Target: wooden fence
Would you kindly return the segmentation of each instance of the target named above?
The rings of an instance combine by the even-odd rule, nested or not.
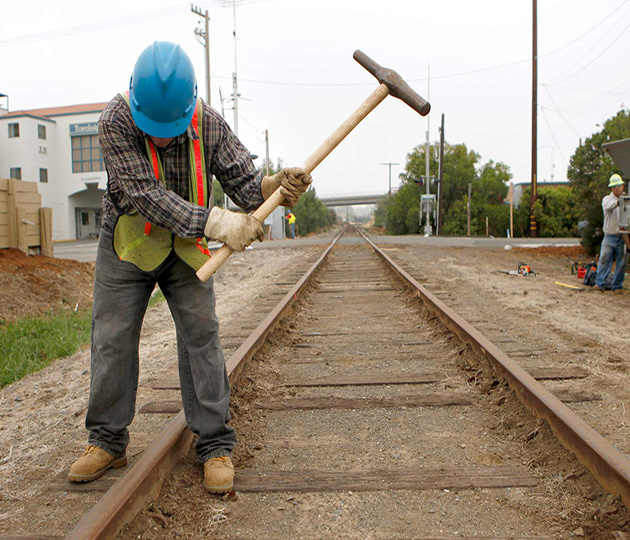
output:
[[[52,208],[41,208],[41,194],[37,193],[37,183],[11,179],[0,179],[0,249],[11,248],[17,248],[28,254],[30,248],[39,248],[40,254],[48,256],[53,256],[52,233]]]

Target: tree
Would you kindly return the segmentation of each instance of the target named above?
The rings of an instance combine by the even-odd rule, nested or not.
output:
[[[305,236],[309,234],[318,232],[336,222],[336,213],[331,208],[330,210],[317,198],[315,189],[311,186],[300,198],[298,202],[292,210],[296,218],[297,228],[299,236]]]
[[[604,143],[610,142],[630,137],[630,111],[622,109],[612,118],[605,121],[601,130],[595,133],[579,146],[571,157],[567,175],[575,194],[580,217],[588,222],[582,233],[582,240],[585,248],[589,254],[593,255],[598,252],[602,240],[603,212],[601,208],[601,200],[609,191],[607,186],[609,177],[614,173],[621,173],[606,152],[601,148]]]
[[[403,184],[392,200],[391,206],[388,212],[388,232],[392,234],[414,234],[420,232],[419,217],[419,205],[420,195],[426,193],[425,181],[424,177],[425,173],[426,153],[424,145],[419,145],[408,155],[405,170],[400,176]],[[467,194],[467,185],[478,177],[475,168],[480,156],[473,151],[468,151],[465,144],[450,145],[446,143],[444,154],[444,178],[443,211],[445,228],[455,229],[453,225],[447,224],[451,219],[451,208],[456,202],[464,199]],[[432,171],[437,171],[438,165],[437,159],[438,151],[436,144],[429,151],[429,163]],[[459,222],[460,209],[455,207],[454,221]],[[435,182],[431,186],[431,191],[435,194],[437,190]]]
[[[468,183],[472,184],[471,219],[471,234],[485,234],[486,216],[490,225],[490,235],[504,235],[509,225],[509,209],[503,203],[508,191],[507,183],[512,177],[508,166],[499,162],[489,161],[478,170],[479,154],[467,148],[465,144],[447,145],[445,146],[444,165],[444,188],[443,199],[444,233],[448,235],[466,235],[467,229]],[[426,154],[424,146],[420,144],[408,155],[405,172],[399,176],[404,182],[388,206],[385,198],[379,205],[387,207],[387,232],[391,234],[415,234],[420,232],[419,215],[420,196],[426,192],[424,181]],[[437,147],[428,153],[432,170],[437,170]],[[438,190],[434,182],[430,188],[434,193]]]
[[[621,173],[606,152],[601,147],[605,143],[630,137],[630,112],[626,110],[620,110],[615,117],[609,119],[605,122],[601,131],[595,133],[576,149],[575,153],[570,157],[570,164],[567,171],[567,176],[575,193],[583,217],[588,213],[592,206],[601,204],[602,197],[607,194],[608,190],[607,186],[609,177],[614,173]]]
[[[576,194],[572,189],[566,186],[547,186],[539,188],[538,197],[534,206],[534,213],[537,222],[540,237],[573,237],[577,235],[577,226],[579,219],[579,210],[576,201]],[[523,235],[527,232],[529,226],[530,204],[521,204],[515,214],[515,229]],[[522,200],[529,201],[531,190],[527,187],[522,196]]]
[[[479,176],[479,180],[474,184],[475,189],[472,197],[477,198],[478,203],[493,205],[501,205],[503,202],[509,190],[508,185],[512,177],[509,167],[501,162],[495,164],[492,160],[482,166]]]
[[[389,196],[385,194],[377,204],[376,208],[374,212],[374,219],[373,226],[379,228],[386,227],[388,206],[389,206]]]
[[[387,233],[398,235],[407,234],[416,234],[420,231],[419,220],[419,205],[420,193],[417,185],[412,181],[405,181],[396,194],[391,196],[391,202],[387,209]]]

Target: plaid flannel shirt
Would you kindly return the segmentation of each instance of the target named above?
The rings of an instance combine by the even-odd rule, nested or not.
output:
[[[164,169],[165,185],[156,178],[147,154],[144,133],[135,125],[129,108],[118,94],[104,109],[98,124],[99,141],[108,177],[107,189],[103,199],[103,227],[111,232],[119,216],[137,210],[147,222],[167,228],[179,237],[202,237],[210,209],[189,202],[190,181],[188,140],[197,138],[191,126],[164,149],[157,148]],[[204,103],[203,132],[207,178],[216,177],[227,195],[239,206],[248,212],[257,208],[264,200],[261,191],[262,172],[257,171],[248,152],[216,111]],[[212,185],[207,186],[210,207],[212,199]]]

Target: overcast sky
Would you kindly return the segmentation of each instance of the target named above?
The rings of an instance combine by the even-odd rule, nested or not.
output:
[[[502,161],[510,167],[516,182],[529,182],[531,173],[531,104],[532,0],[443,0],[430,2],[419,0],[242,0],[236,2],[237,64],[239,94],[239,136],[252,153],[265,156],[264,131],[269,130],[271,160],[282,158],[286,165],[301,165],[377,86],[377,81],[351,58],[359,48],[380,64],[394,69],[432,103],[432,113],[425,119],[391,96],[367,117],[313,173],[318,195],[387,191],[388,169],[382,162],[400,162],[392,170],[392,184],[397,186],[409,152],[425,141],[427,126],[432,142],[439,138],[440,115],[444,114],[447,143],[463,143],[481,155],[481,163]],[[0,20],[0,93],[9,94],[11,110],[16,110],[107,101],[127,86],[137,55],[155,39],[180,43],[195,63],[200,95],[205,97],[204,51],[193,32],[200,20],[190,10],[190,4],[167,0],[109,0],[103,3],[84,0],[32,0],[27,3],[3,2]],[[629,104],[630,0],[539,0],[538,5],[539,98],[538,129],[538,180],[565,180],[569,160],[579,142],[594,133],[604,121]],[[211,76],[211,104],[220,111],[219,89],[226,100],[231,95],[234,66],[234,22],[232,0],[210,0],[196,3],[210,14]],[[225,118],[233,126],[231,102],[224,102]]]

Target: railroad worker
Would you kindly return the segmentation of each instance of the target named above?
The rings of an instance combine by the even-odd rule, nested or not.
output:
[[[133,71],[128,92],[114,96],[99,118],[99,138],[108,179],[95,271],[91,349],[91,384],[86,423],[89,434],[87,451],[70,467],[69,480],[83,483],[100,477],[108,468],[125,466],[129,438],[128,427],[134,416],[139,364],[138,354],[140,330],[149,299],[157,283],[164,294],[176,326],[181,393],[188,426],[198,437],[195,448],[204,469],[204,488],[212,493],[223,493],[232,489],[234,472],[230,457],[236,441],[235,431],[229,425],[229,384],[220,343],[212,279],[203,284],[194,273],[210,257],[206,239],[221,241],[234,250],[242,250],[256,239],[263,240],[262,224],[249,215],[211,206],[211,175],[215,175],[226,193],[242,208],[251,212],[280,186],[287,206],[292,206],[312,181],[310,175],[298,168],[289,168],[267,178],[255,169],[250,155],[218,113],[198,98],[193,64],[178,44],[156,41],[140,54]]]
[[[289,211],[286,217],[287,221],[288,221],[291,238],[294,239],[296,238],[296,218],[294,214],[290,211]]]
[[[597,290],[604,292],[611,269],[613,260],[615,260],[615,272],[610,287],[612,291],[618,294],[622,293],[627,261],[626,248],[630,251],[630,241],[627,234],[620,233],[620,197],[624,190],[624,182],[620,175],[614,174],[610,177],[608,185],[611,189],[611,193],[602,198],[602,204],[604,219],[604,238],[601,245],[595,285]]]

